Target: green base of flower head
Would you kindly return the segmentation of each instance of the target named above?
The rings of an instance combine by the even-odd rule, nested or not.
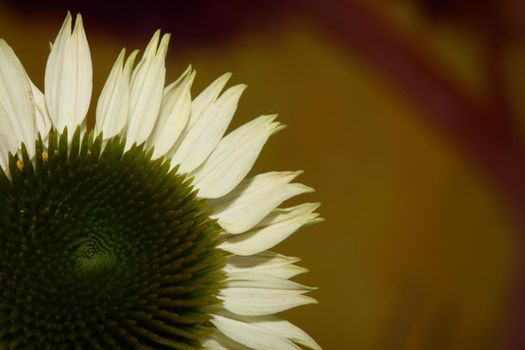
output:
[[[205,203],[197,198],[190,179],[180,175],[163,159],[151,160],[152,151],[146,151],[143,146],[134,146],[125,152],[125,140],[119,136],[103,142],[100,134],[96,139],[92,133],[83,137],[78,128],[69,143],[66,130],[60,135],[52,131],[46,146],[42,141],[36,141],[36,156],[31,160],[23,146],[19,156],[11,156],[8,175],[0,170],[0,349],[194,349],[210,330],[209,315],[220,303],[216,296],[224,280],[225,253],[218,248],[220,228],[205,211]]]

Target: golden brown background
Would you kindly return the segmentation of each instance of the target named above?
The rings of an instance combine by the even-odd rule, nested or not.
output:
[[[525,279],[522,236],[525,232],[525,148],[523,144],[525,125],[525,6],[520,0],[486,1],[423,0],[359,1],[352,0],[268,2],[217,1],[173,2],[106,2],[98,1],[0,1],[0,34],[16,51],[36,85],[42,87],[48,50],[68,9],[82,12],[94,63],[94,96],[98,95],[120,47],[143,48],[157,26],[173,33],[168,62],[168,81],[174,80],[190,62],[197,71],[194,95],[224,71],[234,72],[233,83],[245,82],[249,87],[240,104],[234,126],[264,113],[277,111],[288,128],[271,139],[253,171],[305,169],[302,181],[318,190],[300,200],[319,201],[326,223],[301,230],[276,249],[301,258],[311,272],[298,280],[321,288],[313,294],[321,303],[287,312],[285,316],[309,332],[326,349],[524,349]]]

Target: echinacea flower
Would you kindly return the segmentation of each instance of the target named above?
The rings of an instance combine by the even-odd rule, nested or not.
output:
[[[73,26],[69,13],[52,47],[46,67],[44,94],[32,83],[12,49],[0,39],[0,349],[280,349],[321,348],[304,331],[273,314],[316,301],[305,294],[312,289],[289,279],[307,270],[294,264],[300,259],[282,256],[270,250],[302,226],[320,221],[315,202],[287,208],[278,208],[285,200],[313,189],[293,181],[300,172],[268,172],[246,178],[267,139],[283,128],[274,115],[263,115],[225,135],[245,85],[236,85],[221,92],[231,75],[223,75],[192,100],[190,90],[195,74],[190,66],[177,81],[165,86],[165,61],[169,37],[157,31],[135,66],[136,50],[127,57],[121,51],[97,102],[95,126],[89,131],[86,119],[92,91],[92,63],[80,15]]]

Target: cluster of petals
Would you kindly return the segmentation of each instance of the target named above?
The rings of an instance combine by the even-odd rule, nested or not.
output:
[[[313,349],[320,349],[319,345],[301,329],[273,314],[316,301],[305,294],[313,289],[289,280],[307,270],[297,265],[298,259],[277,254],[270,250],[301,227],[321,220],[316,212],[318,203],[306,203],[293,207],[279,208],[284,201],[314,189],[293,181],[301,172],[265,172],[251,177],[247,176],[267,140],[285,126],[275,120],[277,115],[263,115],[225,134],[246,85],[235,85],[225,89],[231,74],[223,74],[193,99],[190,92],[196,72],[189,66],[174,83],[165,84],[165,60],[168,48],[169,35],[157,31],[138,60],[138,50],[126,55],[125,49],[119,54],[97,101],[94,130],[106,139],[119,135],[126,137],[126,145],[143,144],[153,151],[153,157],[169,159],[172,166],[179,165],[178,172],[191,175],[199,198],[206,198],[213,215],[224,231],[224,243],[219,247],[231,254],[224,270],[228,278],[218,296],[223,300],[222,309],[210,317],[216,331],[201,344],[209,349],[298,349],[302,346]],[[90,52],[81,17],[73,20],[69,13],[51,48],[45,72],[45,84],[43,92],[33,84],[10,46],[0,38],[0,165],[7,174],[9,153],[18,153],[23,142],[30,156],[35,153],[35,140],[40,136],[45,141],[52,127],[60,132],[66,128],[71,131],[79,127],[84,135],[87,129],[86,122],[92,91],[92,65]]]

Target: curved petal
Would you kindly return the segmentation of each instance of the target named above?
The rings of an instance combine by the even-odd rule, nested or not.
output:
[[[199,190],[198,196],[202,198],[217,198],[225,195],[238,185],[251,169],[268,138],[283,128],[284,126],[277,122],[273,122],[277,115],[268,115],[259,117],[243,125],[230,133],[221,140],[218,145],[208,158],[194,173],[194,186]]]
[[[95,130],[97,133],[102,132],[105,139],[109,138],[121,133],[128,121],[130,92],[130,81],[131,71],[138,51],[136,49],[129,57],[124,65],[125,50],[123,49],[119,55],[110,73],[99,98],[96,111],[96,119]]]
[[[246,87],[245,85],[238,85],[232,87],[227,90],[213,103],[208,106],[200,117],[181,140],[180,144],[177,145],[172,160],[173,165],[180,164],[179,173],[187,173],[197,168],[204,161],[217,145],[224,134],[236,110],[238,102],[242,94]]]
[[[270,275],[282,278],[290,278],[309,271],[308,269],[294,264],[300,261],[300,259],[295,257],[289,257],[269,251],[265,251],[253,255],[245,256],[234,255],[228,259],[228,261],[223,270],[229,275],[241,272],[252,272]]]
[[[30,82],[22,65],[9,45],[2,39],[0,39],[0,139],[2,139],[0,146],[0,163],[5,170],[7,164],[8,152],[16,153],[22,142],[25,143],[30,156],[34,154],[36,127],[35,107],[33,101],[33,96]]]
[[[243,272],[239,273],[235,273],[229,276],[225,286],[221,291],[219,295],[224,301],[224,308],[236,314],[249,316],[274,314],[288,309],[307,304],[318,303],[314,298],[302,295],[314,289],[292,281],[269,275],[250,272]]]
[[[252,255],[271,248],[284,240],[300,228],[306,225],[310,225],[322,221],[318,213],[308,212],[304,214],[291,217],[287,220],[263,227],[244,233],[232,236],[219,246],[221,249],[239,255]]]
[[[218,315],[212,315],[211,321],[220,331],[233,340],[250,348],[256,350],[266,350],[270,349],[275,350],[300,350],[300,348],[292,342],[277,336],[273,333],[265,329],[262,329],[244,322]]]
[[[140,144],[146,141],[150,134],[156,122],[160,108],[162,99],[165,79],[165,58],[167,53],[170,35],[165,33],[159,43],[160,31],[157,31],[154,35],[143,54],[142,58],[134,70],[131,77],[129,121],[126,134],[127,140],[127,147],[129,147],[134,143]]]
[[[46,142],[50,130],[52,126],[52,121],[50,117],[48,112],[44,94],[31,82],[31,86],[35,108],[36,124],[36,131],[39,132],[41,137],[44,142]]]
[[[241,288],[255,288],[261,290],[267,290],[265,289],[274,290],[297,291],[303,293],[314,290],[315,288],[305,286],[290,280],[262,273],[251,271],[244,271],[242,272],[237,272],[229,274],[226,280],[224,289]]]
[[[188,68],[179,79],[164,89],[163,97],[158,118],[154,127],[148,139],[148,146],[154,149],[153,158],[155,159],[168,153],[175,143],[189,120],[191,109],[191,96],[190,89],[195,76],[195,71],[191,71],[191,67]]]
[[[312,188],[298,183],[289,183],[302,172],[268,172],[254,177],[243,180],[238,187],[227,195],[219,199],[209,201],[209,208],[215,212],[211,217],[218,220],[218,223],[229,233],[236,234],[244,232],[252,228],[274,209],[286,200],[300,194],[314,191]]]
[[[216,330],[213,334],[209,335],[201,344],[203,349],[210,350],[249,350],[248,348],[234,341],[226,336],[220,332]]]
[[[233,74],[230,73],[225,73],[218,78],[202,91],[192,102],[191,108],[191,112],[187,127],[187,130],[191,129],[194,125],[197,120],[202,116],[203,112],[207,109],[210,104],[214,103],[224,87]]]
[[[71,28],[72,20],[69,12],[53,45],[46,65],[45,82],[45,96],[48,110],[56,128],[60,132],[66,127],[71,131],[83,122],[89,107],[92,89],[92,63],[88,43],[84,30],[81,15],[77,15],[73,32]]]
[[[313,350],[321,350],[321,347],[305,332],[291,323],[274,316],[264,316],[250,317],[234,315],[226,313],[225,316],[244,322],[252,326],[272,332],[276,336],[290,340],[297,344],[299,344]]]

